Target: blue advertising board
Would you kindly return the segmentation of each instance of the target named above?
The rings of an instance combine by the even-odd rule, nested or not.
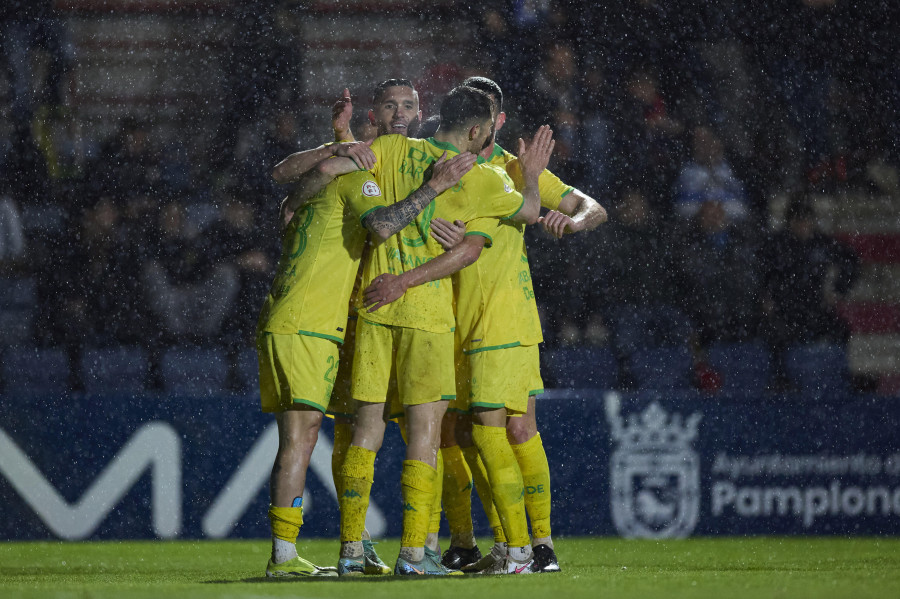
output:
[[[799,534],[900,534],[900,403],[897,399],[856,395],[812,399],[778,396],[703,395],[690,392],[620,394],[595,390],[549,392],[537,401],[539,426],[551,466],[554,534],[663,538],[696,535]],[[52,396],[23,400],[7,396],[0,401],[0,539],[87,539],[267,537],[268,477],[278,441],[272,418],[259,412],[257,398],[229,396],[210,398],[168,397]],[[375,536],[399,536],[401,519],[399,475],[404,449],[396,427],[390,426],[378,459],[367,526]],[[331,475],[331,422],[325,421],[307,479],[303,536],[337,537],[338,508]],[[489,532],[477,502],[473,501],[478,533]]]

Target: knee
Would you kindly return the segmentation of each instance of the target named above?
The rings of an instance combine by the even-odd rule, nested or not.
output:
[[[372,431],[357,427],[353,437],[352,446],[361,447],[377,453],[381,449],[383,441],[383,430],[379,431]]]
[[[378,453],[382,445],[386,424],[382,418],[368,411],[359,411],[353,427],[352,445],[364,448]]]
[[[289,420],[289,425],[281,427],[279,439],[280,448],[289,451],[311,451],[315,445],[323,417],[321,412],[310,410],[296,413],[297,415]]]
[[[510,418],[507,423],[507,436],[510,444],[518,445],[526,442],[535,436],[537,432],[533,427],[529,426],[529,422],[525,422],[525,418],[520,417],[516,418]]]

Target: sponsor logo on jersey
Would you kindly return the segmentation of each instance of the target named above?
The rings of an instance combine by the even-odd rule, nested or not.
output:
[[[382,195],[379,186],[373,181],[367,181],[363,184],[362,191],[363,195],[369,197],[377,197]]]

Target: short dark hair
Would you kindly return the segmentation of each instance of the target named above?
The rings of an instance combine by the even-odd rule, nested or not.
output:
[[[471,87],[459,86],[449,92],[442,102],[440,109],[441,127],[447,130],[457,130],[473,124],[479,124],[491,120],[493,103],[489,95],[482,91]]]
[[[415,92],[414,84],[409,79],[404,79],[394,78],[383,81],[375,86],[375,90],[373,96],[373,105],[377,105],[388,88],[398,86],[411,88]]]
[[[480,76],[472,76],[463,81],[461,85],[471,87],[482,91],[494,97],[497,104],[497,110],[498,112],[502,110],[503,94],[499,85],[494,81],[488,78]]]

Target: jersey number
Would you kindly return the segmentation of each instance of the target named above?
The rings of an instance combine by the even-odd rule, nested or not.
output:
[[[332,371],[334,371],[337,365],[337,363],[334,356],[328,356],[325,362],[329,365],[326,371],[324,376],[324,380],[332,385],[336,384],[335,383],[336,373]]]
[[[306,248],[307,244],[307,230],[311,223],[314,216],[315,210],[314,206],[307,204],[299,217],[294,217],[301,223],[296,227],[297,241],[297,249],[289,256],[292,260],[302,255]]]

